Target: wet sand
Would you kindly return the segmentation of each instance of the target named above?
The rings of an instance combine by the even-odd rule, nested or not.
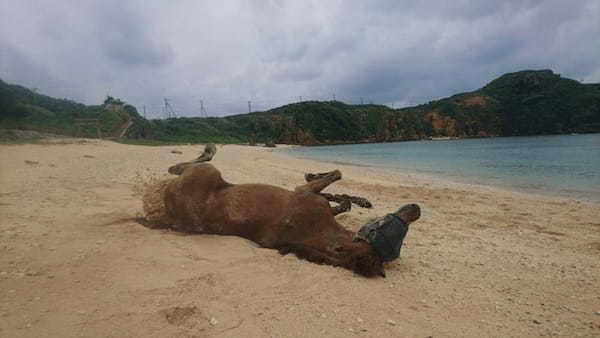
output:
[[[135,220],[142,215],[141,191],[154,180],[167,177],[168,166],[199,156],[202,146],[142,147],[95,140],[56,140],[47,144],[0,145],[0,337],[92,337],[370,337],[595,336],[600,335],[600,204],[525,194],[492,188],[458,184],[373,169],[295,159],[272,149],[231,145],[219,146],[213,163],[230,183],[267,183],[290,189],[303,183],[303,173],[340,169],[345,177],[326,191],[367,197],[374,205],[373,210],[354,207],[351,212],[338,216],[338,221],[354,231],[370,219],[392,211],[407,203],[420,203],[423,217],[411,227],[400,258],[387,266],[387,278],[366,279],[341,268],[318,265],[262,248],[242,238],[207,235],[184,235],[176,232],[147,229]]]

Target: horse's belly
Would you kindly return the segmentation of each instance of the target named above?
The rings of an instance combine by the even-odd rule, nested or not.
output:
[[[287,213],[291,192],[280,188],[266,185],[252,184],[246,185],[237,185],[224,189],[215,196],[221,207],[220,213],[223,217],[219,233],[242,236],[255,241],[261,242],[261,238],[273,231],[278,231],[279,225]]]

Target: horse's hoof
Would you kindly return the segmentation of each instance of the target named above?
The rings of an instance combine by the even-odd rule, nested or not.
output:
[[[329,172],[323,173],[315,173],[317,174],[310,173],[306,173],[305,175],[305,179],[308,183],[309,182],[316,180],[325,178],[331,180],[332,182],[341,179],[342,175],[340,171],[338,170],[334,170]]]

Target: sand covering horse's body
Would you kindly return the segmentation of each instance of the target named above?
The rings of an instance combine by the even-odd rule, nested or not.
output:
[[[262,184],[231,184],[223,180],[219,171],[210,164],[189,162],[170,167],[169,172],[181,175],[158,186],[147,195],[153,195],[156,203],[148,203],[152,198],[144,197],[146,213],[156,226],[170,227],[181,231],[210,234],[235,235],[249,239],[264,247],[277,249],[283,253],[292,252],[310,261],[344,267],[364,275],[383,275],[382,259],[366,241],[354,241],[354,233],[346,229],[337,222],[328,201],[318,193],[333,182],[341,178],[340,171],[334,171],[291,191],[274,186]]]

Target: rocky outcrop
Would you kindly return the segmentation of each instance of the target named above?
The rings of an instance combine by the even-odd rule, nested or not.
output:
[[[463,98],[457,102],[459,105],[466,106],[471,106],[478,105],[482,107],[486,107],[488,103],[489,98],[485,96],[476,94],[474,95],[470,95]]]
[[[455,120],[447,116],[442,115],[436,111],[433,111],[425,113],[425,117],[431,124],[434,130],[436,135],[455,137],[459,136],[457,129],[457,124]]]

